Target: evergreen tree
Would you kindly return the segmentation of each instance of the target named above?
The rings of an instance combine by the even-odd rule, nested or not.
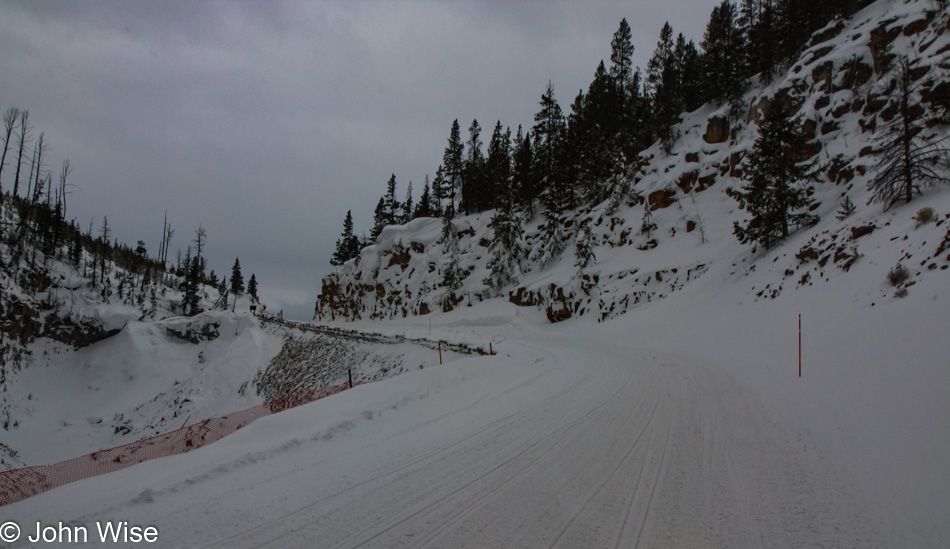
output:
[[[182,307],[183,311],[186,315],[193,316],[200,312],[199,308],[200,300],[199,291],[201,271],[201,263],[199,257],[196,255],[191,257],[189,267],[185,279],[185,285]]]
[[[596,243],[589,225],[589,222],[581,228],[576,237],[575,246],[575,265],[578,269],[578,273],[581,273],[596,261],[595,249]]]
[[[449,185],[444,176],[444,168],[440,165],[437,169],[432,184],[432,201],[433,213],[437,216],[441,216],[443,213],[443,201],[447,199],[450,192]]]
[[[501,206],[502,195],[509,192],[511,184],[511,158],[510,147],[511,139],[510,130],[503,131],[501,122],[497,121],[495,126],[489,144],[484,176],[483,191],[480,196],[479,207],[482,211]]]
[[[397,198],[396,191],[396,181],[395,174],[392,174],[387,183],[387,191],[383,198],[384,204],[385,225],[394,225],[399,223],[401,214],[402,206]]]
[[[651,232],[657,229],[657,225],[653,221],[652,213],[650,205],[648,201],[644,201],[644,212],[642,218],[641,227],[640,232],[650,238]]]
[[[703,59],[703,79],[707,100],[716,101],[728,100],[733,103],[740,99],[745,88],[747,71],[745,60],[746,45],[745,38],[738,25],[738,14],[735,6],[728,0],[724,0],[720,6],[713,8],[701,46],[704,52]]]
[[[482,142],[480,138],[481,128],[477,120],[473,120],[469,129],[468,154],[464,164],[462,187],[462,204],[460,208],[465,210],[466,215],[480,209],[477,203],[477,198],[482,192],[485,160],[481,150]]]
[[[81,231],[75,226],[73,231],[74,239],[70,251],[70,260],[74,268],[78,269],[82,258],[83,249],[82,244],[82,238]]]
[[[581,185],[583,182],[584,190],[592,183],[586,179],[581,182],[581,169],[585,153],[589,152],[589,148],[585,146],[584,134],[596,134],[587,122],[584,93],[581,89],[571,107],[572,112],[568,117],[561,148],[557,159],[558,181],[563,199],[561,208],[571,210],[578,206],[582,192]]]
[[[215,303],[215,308],[221,308],[221,310],[227,310],[228,300],[227,296],[228,292],[228,286],[227,279],[224,275],[219,282],[216,287],[219,294],[218,302]]]
[[[450,218],[455,217],[457,202],[457,196],[460,192],[464,169],[463,157],[464,147],[460,135],[460,128],[457,119],[453,121],[447,146],[444,152],[442,166],[446,192],[442,192],[442,197],[447,200],[446,210]]]
[[[796,160],[796,151],[802,140],[799,121],[791,117],[791,110],[786,100],[776,99],[766,115],[760,130],[760,135],[750,155],[750,164],[745,176],[749,183],[740,190],[727,189],[727,194],[739,202],[740,209],[746,210],[753,216],[744,227],[738,222],[734,222],[734,233],[741,243],[755,242],[770,248],[789,235],[791,225],[798,227],[814,224],[819,218],[806,212],[812,201],[798,184],[809,176],[809,169]]]
[[[348,210],[344,222],[344,226],[341,238],[336,241],[336,248],[330,262],[334,266],[339,266],[352,259],[358,255],[359,251],[358,239],[354,235],[351,211]]]
[[[534,165],[533,170],[536,175],[542,200],[546,194],[546,207],[551,207],[558,213],[562,210],[563,190],[560,186],[562,182],[558,173],[558,159],[563,143],[566,127],[564,116],[561,109],[554,96],[553,85],[549,82],[540,102],[541,110],[534,115],[535,124],[532,131],[534,138],[533,150],[534,156]]]
[[[851,201],[849,196],[846,195],[840,206],[838,211],[836,213],[836,217],[839,221],[851,216],[856,210],[856,205]]]
[[[522,137],[522,129],[519,125],[514,142],[514,150],[512,168],[512,185],[517,193],[517,200],[519,207],[527,214],[528,220],[534,216],[534,201],[537,195],[533,169],[533,150],[530,136],[530,132]]]
[[[533,253],[533,259],[543,268],[549,265],[560,256],[565,247],[565,237],[563,231],[563,223],[559,214],[552,211],[546,208],[543,212],[544,222],[541,228],[541,241],[536,247]]]
[[[651,98],[653,105],[652,134],[660,139],[665,151],[669,153],[673,144],[678,137],[671,126],[678,122],[678,117],[683,109],[682,91],[679,84],[679,73],[672,27],[667,22],[662,29],[656,49],[648,64],[648,85],[651,92]]]
[[[412,219],[414,208],[412,194],[412,182],[410,181],[407,187],[407,191],[405,200],[402,204],[402,210],[400,218],[400,223],[403,224],[408,223]]]
[[[232,273],[229,281],[230,283],[230,292],[236,296],[244,293],[245,289],[243,276],[241,272],[241,268],[239,258],[236,258],[235,262],[232,268]]]
[[[926,117],[915,116],[912,112],[912,99],[917,96],[912,85],[908,58],[902,56],[890,80],[891,84],[895,89],[896,116],[878,132],[878,159],[873,172],[876,176],[868,183],[868,189],[873,193],[869,203],[882,203],[885,210],[901,201],[910,202],[915,193],[920,194],[920,184],[934,185],[938,183],[950,183],[947,172],[941,173],[940,167],[950,168],[950,148],[947,144],[948,137],[925,139]]]
[[[384,198],[381,197],[376,207],[374,214],[374,223],[370,233],[370,244],[376,241],[378,237],[387,224],[386,204]]]
[[[442,233],[443,251],[448,257],[448,261],[442,272],[443,278],[442,285],[446,287],[451,292],[461,288],[464,275],[459,264],[460,258],[460,253],[457,230],[449,217],[444,216]]]
[[[613,79],[620,98],[624,102],[632,92],[633,78],[634,72],[632,62],[634,47],[631,40],[632,36],[630,27],[625,18],[620,21],[618,29],[614,34],[611,44],[611,59],[610,75]],[[622,112],[618,112],[617,116],[622,116]],[[619,107],[623,108],[623,103]]]
[[[617,123],[629,121],[626,112],[621,119],[616,117],[622,103],[610,77],[604,71],[604,66],[601,62],[585,96],[579,95],[572,106],[572,112],[569,117],[567,145],[575,164],[576,178],[580,188],[581,200],[589,203],[598,202],[602,199],[609,176],[623,160],[623,152],[632,138],[624,125]]]
[[[520,217],[515,210],[515,193],[510,185],[504,185],[499,197],[499,206],[492,218],[490,225],[493,231],[493,238],[489,247],[489,260],[487,265],[491,272],[485,282],[495,293],[500,295],[502,288],[516,283],[521,276],[520,265],[523,252],[521,238],[523,231]]]
[[[256,277],[253,272],[248,282],[247,291],[248,295],[252,298],[253,301],[258,301],[257,288],[257,282]]]
[[[755,6],[759,11],[744,14],[747,27],[746,33],[749,51],[748,60],[748,71],[750,75],[758,73],[762,82],[767,84],[771,82],[775,75],[781,57],[780,38],[778,31],[778,18],[772,2],[767,0],[763,1],[755,0],[759,5]]]
[[[413,213],[412,217],[413,219],[421,217],[433,217],[435,213],[432,204],[432,200],[430,192],[430,188],[428,180],[428,176],[426,177],[425,183],[418,203]]]
[[[692,40],[687,41],[681,32],[677,38],[674,54],[676,61],[676,74],[679,94],[677,98],[682,111],[691,112],[702,106],[703,102],[703,93],[701,76],[702,72],[702,59],[695,44]]]

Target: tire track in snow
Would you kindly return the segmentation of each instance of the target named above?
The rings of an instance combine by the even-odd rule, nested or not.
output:
[[[447,523],[442,525],[422,539],[416,547],[420,548],[429,547],[433,541],[454,527],[468,514],[485,507],[494,502],[499,495],[524,477],[528,472],[544,465],[545,459],[538,459],[528,468],[516,476],[509,479],[502,485],[492,490],[477,502],[464,507],[456,511]],[[603,403],[578,421],[583,421],[585,427],[593,420],[591,416],[612,402],[618,396],[626,390],[632,379],[631,375],[621,387]],[[566,445],[569,441],[570,437],[565,436],[558,446]],[[588,429],[578,429],[583,432]]]
[[[653,407],[649,417],[620,462],[585,501],[584,505],[576,512],[562,529],[558,533],[554,540],[548,545],[548,549],[552,549],[558,545],[565,535],[572,527],[580,516],[586,512],[592,503],[601,493],[604,489],[623,467],[633,454],[639,443],[643,435],[650,426],[653,420],[659,405],[659,397]]]
[[[552,443],[550,447],[542,450],[540,454],[531,457],[527,464],[515,471],[513,475],[500,484],[490,488],[486,496],[479,499],[476,503],[465,505],[451,514],[448,521],[426,536],[425,540],[420,540],[418,546],[423,547],[457,524],[460,518],[473,509],[487,505],[491,499],[501,493],[508,487],[545,462],[545,458],[567,443],[575,433],[582,430],[594,414],[609,404],[628,387],[632,377],[628,376],[627,380],[604,401],[581,416],[559,427],[523,448],[486,472],[413,511],[387,523],[383,528],[356,542],[353,536],[334,546],[333,549],[352,548],[362,547],[415,518],[439,506],[454,496],[463,495],[466,490],[491,476],[543,444]]]
[[[673,420],[672,412],[671,410],[665,431],[665,438],[659,463],[656,467],[656,473],[637,533],[636,540],[634,547],[637,548],[640,546],[642,535],[647,523],[655,496],[657,487],[661,480],[666,467],[666,457],[669,446],[670,437],[672,430]],[[624,527],[621,530],[621,535],[614,547],[620,548],[624,537],[623,533],[627,524],[625,519]],[[630,505],[627,516],[632,509],[636,498],[631,498]],[[644,467],[648,460],[646,457],[644,463]],[[651,447],[652,445],[652,436],[651,438]]]
[[[290,536],[296,532],[310,528],[313,509],[335,499],[415,468],[422,469],[425,464],[435,458],[448,455],[465,444],[487,434],[492,431],[507,431],[521,426],[531,421],[548,407],[559,402],[568,394],[590,383],[596,375],[588,373],[561,391],[544,399],[530,408],[494,421],[474,433],[465,436],[409,462],[339,491],[321,498],[267,522],[220,539],[204,547],[208,548],[229,546],[234,540],[247,538],[274,528],[281,529],[281,534],[255,546],[266,547]],[[426,427],[450,417],[441,416],[417,425],[409,431],[402,431],[395,436],[403,436],[407,432]],[[475,402],[455,411],[451,415],[462,413],[493,396],[486,395]],[[281,476],[297,474],[295,470],[286,472],[280,475],[263,479],[259,483],[266,484]],[[505,390],[506,392],[525,384],[540,376],[535,376],[527,381]],[[293,526],[291,522],[302,516],[301,526]]]

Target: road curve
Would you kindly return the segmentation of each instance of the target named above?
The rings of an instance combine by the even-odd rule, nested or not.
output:
[[[849,487],[847,472],[835,466],[809,436],[769,417],[756,399],[715,366],[692,357],[653,354],[617,343],[533,332],[506,344],[501,357],[466,359],[463,365],[395,378],[264,419],[211,447],[100,477],[97,485],[76,483],[10,506],[14,518],[42,515],[45,521],[69,520],[78,525],[117,518],[160,527],[162,546],[249,548],[254,547],[390,548],[761,547],[885,547],[862,501]],[[317,421],[331,412],[352,419]]]

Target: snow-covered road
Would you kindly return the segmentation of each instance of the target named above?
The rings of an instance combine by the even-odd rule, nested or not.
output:
[[[717,367],[686,356],[661,356],[626,348],[623,343],[527,330],[502,346],[500,356],[466,359],[365,386],[258,421],[221,442],[191,453],[146,463],[114,474],[75,483],[3,509],[4,514],[34,532],[34,523],[88,525],[111,520],[158,527],[163,547],[534,547],[789,547],[793,546],[876,547],[881,539],[862,500],[849,487],[847,471],[835,466],[811,439],[771,420],[765,408]]]

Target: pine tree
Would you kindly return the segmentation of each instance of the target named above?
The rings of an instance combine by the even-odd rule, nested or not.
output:
[[[83,249],[82,244],[82,236],[78,227],[74,227],[74,239],[70,251],[70,260],[74,268],[78,269],[82,258]]]
[[[745,88],[747,72],[745,60],[746,45],[744,36],[739,27],[736,7],[728,0],[724,0],[720,6],[713,8],[701,46],[704,52],[703,59],[703,79],[707,100],[716,101],[728,100],[733,103],[740,99]]]
[[[432,201],[433,213],[437,216],[442,216],[443,212],[443,201],[447,199],[449,192],[448,183],[445,179],[443,166],[439,165],[432,183]]]
[[[459,209],[464,209],[466,214],[481,210],[477,203],[477,198],[483,191],[484,165],[485,161],[481,150],[482,142],[480,138],[481,128],[477,120],[473,120],[469,129],[468,156],[465,161],[464,166],[462,185],[462,203]]]
[[[614,34],[611,44],[611,59],[610,75],[614,81],[621,100],[625,103],[627,98],[632,92],[633,77],[634,73],[632,59],[634,52],[634,47],[631,40],[632,36],[629,24],[624,17],[620,23],[618,29]],[[617,112],[618,116],[622,116],[622,112]],[[620,107],[625,106],[621,103]]]
[[[703,105],[703,95],[701,75],[702,71],[702,59],[693,40],[687,41],[681,32],[677,38],[676,44],[674,48],[674,55],[676,62],[676,72],[678,88],[678,105],[681,111],[692,112]]]
[[[541,240],[535,249],[532,258],[543,268],[549,265],[562,254],[565,247],[564,241],[563,224],[560,216],[546,210],[543,212],[544,220],[541,235]]]
[[[457,119],[453,121],[447,146],[444,152],[442,166],[446,192],[442,192],[442,197],[448,201],[445,209],[450,218],[455,216],[458,196],[461,190],[464,167],[463,159],[464,147],[460,135],[460,128]]]
[[[595,251],[596,243],[589,225],[589,222],[581,228],[576,237],[575,242],[575,267],[577,267],[579,275],[593,263],[596,262],[596,258]]]
[[[554,87],[550,81],[540,101],[541,109],[534,116],[535,124],[530,133],[534,136],[534,171],[537,175],[540,190],[543,194],[560,183],[557,171],[557,161],[563,144],[566,127],[563,113],[554,96]],[[557,194],[560,189],[551,189],[550,194]]]
[[[374,215],[374,223],[370,233],[370,244],[376,241],[378,237],[387,224],[386,206],[384,198],[381,197],[376,207]]]
[[[257,282],[256,277],[253,272],[248,282],[247,291],[248,295],[252,298],[253,301],[258,301],[257,288]]]
[[[734,233],[741,243],[755,242],[770,248],[789,235],[791,225],[798,227],[815,224],[819,217],[806,212],[812,201],[798,184],[810,176],[808,168],[796,161],[796,150],[802,139],[798,121],[791,118],[791,110],[786,100],[775,99],[760,128],[760,135],[750,155],[750,164],[745,176],[749,183],[738,191],[731,188],[726,190],[727,194],[739,202],[740,209],[746,210],[753,216],[744,227],[738,222],[734,222]]]
[[[510,147],[511,139],[510,130],[503,130],[501,122],[497,121],[490,139],[484,173],[483,191],[480,196],[479,209],[483,211],[501,206],[504,194],[510,192],[511,180],[511,158]]]
[[[752,12],[745,16],[747,28],[746,33],[749,53],[748,58],[748,73],[753,74],[759,73],[761,82],[768,84],[772,82],[779,64],[781,54],[780,45],[780,37],[778,33],[778,19],[772,1],[759,2],[757,16],[753,16]]]
[[[448,261],[442,272],[443,278],[442,285],[448,288],[450,293],[462,287],[463,273],[459,264],[460,258],[460,253],[457,230],[449,217],[445,216],[443,219],[442,240],[444,253],[448,256]]]
[[[229,281],[230,283],[230,292],[236,296],[243,294],[245,290],[244,281],[239,260],[237,257],[232,268],[232,273]]]
[[[385,225],[394,225],[399,223],[401,214],[402,206],[397,198],[396,189],[397,186],[395,174],[392,174],[387,183],[387,191],[383,198],[384,202]]]
[[[196,255],[191,258],[188,270],[185,279],[185,285],[184,296],[182,305],[183,311],[186,315],[191,316],[198,314],[200,301],[199,292],[201,269],[201,263],[199,257]]]
[[[334,266],[339,266],[353,258],[358,254],[358,243],[354,250],[354,241],[353,222],[351,213],[348,209],[344,222],[344,226],[341,238],[336,241],[336,248],[330,262]]]
[[[219,294],[219,299],[215,304],[215,308],[221,308],[221,310],[227,310],[228,300],[227,296],[228,292],[228,283],[226,277],[222,276],[219,282],[216,287]]]
[[[896,90],[893,100],[896,104],[897,115],[879,131],[878,144],[878,158],[874,171],[875,175],[867,187],[873,193],[869,203],[882,203],[885,210],[901,201],[910,202],[915,193],[920,194],[920,184],[933,185],[950,182],[945,172],[941,173],[940,167],[950,168],[950,148],[947,144],[949,137],[925,139],[926,117],[918,117],[913,114],[911,101],[916,95],[912,86],[908,58],[902,57],[894,71],[891,81]]]
[[[608,194],[608,183],[613,173],[621,169],[626,158],[634,158],[642,147],[642,121],[643,99],[640,94],[640,69],[633,69],[630,60],[620,62],[633,52],[632,45],[625,45],[625,40],[617,41],[618,35],[625,35],[623,22],[614,37],[612,48],[612,66],[609,74],[603,62],[599,63],[586,94],[579,94],[571,108],[572,112],[569,116],[567,145],[569,161],[575,165],[568,170],[576,172],[567,176],[578,179],[580,202],[593,203],[601,201]],[[629,68],[621,70],[621,65]]]
[[[672,127],[678,120],[679,115],[683,109],[682,91],[680,87],[678,66],[672,28],[667,21],[662,29],[656,49],[648,64],[648,85],[651,92],[651,99],[653,104],[652,133],[655,137],[659,138],[666,153],[670,153],[673,144],[678,137]]]
[[[652,213],[650,205],[648,201],[644,201],[644,212],[642,218],[640,232],[650,238],[651,236],[651,232],[657,229],[657,225],[653,221]]]
[[[515,210],[515,193],[510,185],[505,185],[499,197],[499,206],[492,218],[490,225],[493,231],[493,238],[489,246],[489,257],[488,266],[491,272],[485,282],[498,296],[504,287],[517,283],[521,273],[520,268],[523,251],[521,239],[523,231],[520,217]]]
[[[435,214],[432,205],[432,201],[428,179],[426,175],[425,183],[418,203],[412,215],[413,219],[421,217],[431,217]]]
[[[531,219],[534,214],[534,201],[537,196],[533,167],[533,150],[530,136],[530,132],[522,137],[522,127],[519,125],[515,138],[512,168],[512,185],[515,189],[517,194],[517,202],[520,208],[527,214],[527,218]]]
[[[851,201],[849,196],[845,196],[845,198],[840,205],[839,209],[836,213],[836,217],[839,221],[844,219],[853,215],[856,210],[856,205]]]
[[[403,224],[408,223],[413,217],[414,208],[412,194],[412,182],[410,181],[407,187],[407,191],[405,201],[402,203],[400,219],[400,223]]]

